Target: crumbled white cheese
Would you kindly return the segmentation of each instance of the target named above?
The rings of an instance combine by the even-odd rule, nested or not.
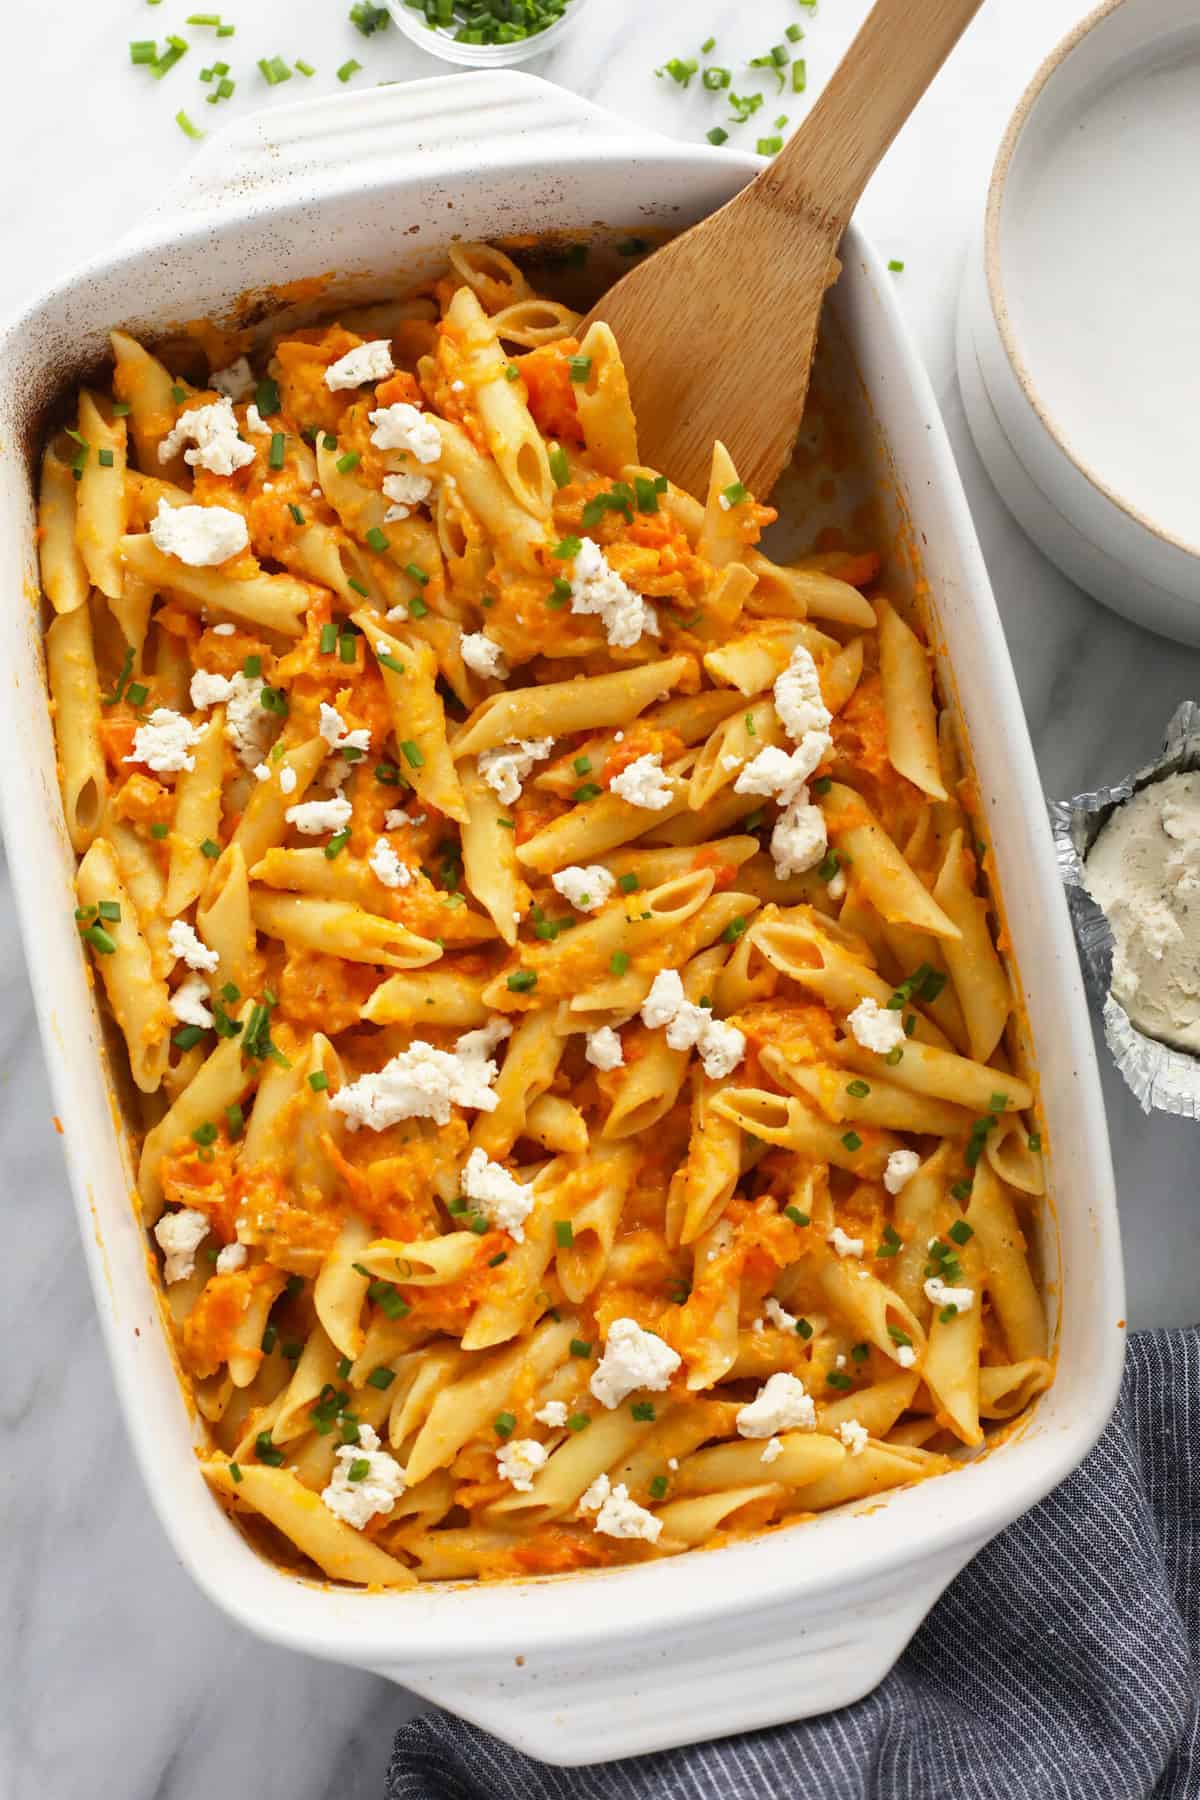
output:
[[[778,1372],[771,1375],[753,1400],[740,1408],[735,1417],[737,1432],[743,1437],[755,1439],[770,1438],[780,1432],[796,1429],[814,1429],[816,1421],[815,1406],[799,1378],[789,1372]]]
[[[850,1236],[839,1226],[835,1226],[827,1236],[827,1241],[835,1251],[839,1258],[862,1257],[865,1249],[864,1239]]]
[[[776,679],[773,690],[776,713],[789,736],[798,743],[810,732],[825,733],[831,722],[831,716],[823,700],[817,667],[810,651],[804,645],[797,645],[793,650],[787,667]]]
[[[280,719],[262,706],[261,697],[265,684],[262,676],[252,679],[239,670],[228,682],[226,696],[225,735],[245,767],[252,769],[264,759],[280,728]],[[281,770],[280,788],[286,793],[292,790],[284,783]]]
[[[613,1409],[637,1388],[660,1392],[667,1388],[671,1376],[680,1365],[681,1358],[662,1338],[641,1328],[633,1319],[625,1317],[613,1320],[607,1335],[603,1357],[590,1378],[590,1391],[606,1408]]]
[[[585,1056],[588,1063],[602,1072],[607,1072],[624,1065],[624,1051],[618,1031],[608,1026],[601,1026],[587,1035]]]
[[[869,1431],[859,1421],[851,1419],[839,1423],[836,1429],[836,1434],[851,1456],[861,1455],[869,1440]]]
[[[214,705],[223,703],[228,699],[232,685],[230,679],[214,671],[198,669],[192,674],[190,685],[190,700],[194,709],[205,710]]]
[[[760,1456],[760,1461],[765,1464],[770,1464],[777,1460],[782,1453],[783,1447],[781,1440],[777,1437],[771,1437],[766,1444]]]
[[[476,1202],[493,1226],[509,1233],[517,1243],[524,1242],[524,1223],[533,1209],[534,1199],[532,1184],[521,1184],[502,1165],[491,1160],[483,1149],[477,1147],[471,1151],[463,1170],[462,1187],[467,1197]]]
[[[686,1000],[681,979],[677,971],[664,969],[657,974],[641,1010],[642,1021],[650,1030],[665,1025],[667,1046],[677,1051],[697,1048],[707,1075],[712,1079],[724,1078],[741,1062],[745,1052],[745,1036],[740,1030],[715,1018],[711,1009],[699,1006]]]
[[[219,565],[247,547],[249,537],[246,521],[240,513],[218,506],[186,505],[171,507],[165,499],[160,499],[156,515],[148,527],[151,540],[160,551],[192,567],[210,567]]]
[[[777,876],[782,880],[804,872],[822,860],[827,848],[827,837],[824,818],[819,808],[809,802],[806,792],[788,804],[778,817],[772,833],[770,848]]]
[[[599,545],[589,538],[584,538],[575,556],[570,584],[572,613],[579,615],[600,615],[608,641],[611,647],[627,648],[636,644],[644,633],[658,634],[659,625],[656,613],[610,566]]]
[[[433,484],[429,478],[413,474],[401,473],[384,476],[382,483],[382,493],[391,502],[384,515],[384,523],[403,521],[410,516],[416,506],[429,500],[433,492]]]
[[[550,738],[534,740],[514,740],[481,753],[477,760],[478,773],[504,805],[513,805],[520,798],[524,779],[528,776],[535,762],[546,758],[551,752],[554,740]]]
[[[900,1366],[906,1369],[910,1368],[916,1363],[916,1349],[911,1345],[898,1345],[893,1352],[894,1359]]]
[[[774,1296],[768,1296],[764,1304],[764,1311],[766,1315],[779,1329],[787,1331],[794,1331],[797,1323],[797,1317],[786,1310]]]
[[[187,977],[170,995],[169,1004],[172,1014],[180,1023],[208,1029],[213,1026],[214,1020],[210,1005],[210,993],[208,984],[200,973]]]
[[[615,877],[601,865],[578,866],[572,865],[552,875],[552,886],[576,911],[593,912],[607,900],[615,885]]]
[[[377,1132],[405,1118],[424,1117],[443,1125],[449,1122],[453,1105],[491,1113],[499,1103],[491,1088],[498,1070],[490,1052],[512,1029],[504,1022],[462,1035],[451,1052],[440,1050],[418,1038],[380,1069],[342,1087],[332,1098],[331,1105],[346,1117],[348,1130],[354,1131],[364,1125]]]
[[[412,878],[412,872],[409,866],[401,860],[387,838],[378,837],[367,860],[371,869],[384,886],[394,889],[410,885]]]
[[[225,621],[216,624],[211,627],[213,634],[222,637],[229,637],[235,635],[236,631],[236,626],[231,622]]]
[[[847,882],[843,870],[838,868],[827,884],[827,895],[830,900],[836,902],[843,899],[847,890]]]
[[[368,728],[348,729],[337,709],[321,701],[319,720],[319,734],[334,752],[352,748],[365,756],[370,747],[370,732]]]
[[[964,1314],[971,1310],[975,1297],[974,1290],[968,1287],[949,1287],[940,1276],[932,1276],[924,1281],[924,1294],[935,1309],[953,1307],[957,1313]]]
[[[627,765],[610,783],[610,791],[633,806],[658,812],[672,803],[674,793],[670,781],[662,769],[661,753],[641,755]]]
[[[259,408],[255,402],[251,402],[247,407],[246,418],[246,429],[254,435],[272,435],[272,428],[263,416]],[[318,497],[315,492],[313,497]]]
[[[388,831],[398,830],[421,821],[411,819],[406,811],[401,807],[387,810],[384,817],[384,828]]]
[[[516,1492],[526,1493],[532,1492],[534,1476],[545,1466],[548,1459],[548,1452],[543,1444],[533,1439],[514,1439],[502,1445],[495,1452],[498,1470],[501,1479],[508,1481]]]
[[[597,1532],[621,1539],[640,1539],[652,1543],[657,1542],[662,1530],[662,1521],[630,1498],[627,1487],[623,1482],[614,1486],[597,1513],[594,1528]]]
[[[371,412],[369,418],[372,426],[371,443],[382,451],[398,450],[410,453],[419,463],[428,465],[439,460],[442,450],[441,436],[434,420],[409,403],[401,402]]]
[[[405,1491],[406,1481],[403,1470],[390,1453],[380,1450],[378,1434],[370,1425],[359,1423],[357,1443],[338,1446],[332,1478],[321,1494],[321,1499],[330,1512],[355,1529],[362,1530],[374,1516],[390,1514],[396,1501]],[[365,1462],[368,1467],[358,1480],[351,1479],[351,1470]]]
[[[166,1259],[163,1272],[165,1281],[170,1284],[187,1277],[193,1273],[195,1251],[210,1229],[206,1215],[196,1209],[181,1209],[163,1214],[154,1228],[154,1235]]]
[[[255,386],[255,377],[246,356],[241,356],[230,365],[211,374],[209,380],[210,387],[232,402],[241,402]]]
[[[159,463],[167,463],[183,449],[185,463],[193,467],[199,467],[221,476],[227,476],[254,461],[254,449],[242,441],[238,433],[238,424],[230,399],[224,398],[183,412],[158,448]]]
[[[142,763],[158,773],[194,770],[195,761],[190,752],[198,742],[201,734],[183,715],[168,708],[155,708],[144,723],[137,727],[131,753],[121,760],[126,763]]]
[[[270,781],[272,772],[270,766],[264,761],[256,765],[252,771],[257,781],[261,783]]]
[[[219,1253],[216,1262],[216,1273],[221,1274],[235,1273],[245,1266],[248,1256],[247,1246],[239,1242],[234,1242],[223,1247]]]
[[[816,766],[802,746],[788,752],[776,746],[766,746],[742,769],[733,786],[736,793],[774,798],[785,806],[805,793],[805,784]]]
[[[888,1192],[894,1195],[899,1194],[916,1173],[920,1166],[920,1159],[917,1152],[907,1149],[890,1152],[883,1176],[883,1183]]]
[[[856,1041],[865,1049],[884,1055],[904,1045],[906,1038],[902,1013],[899,1009],[881,1007],[876,1000],[867,996],[847,1015],[847,1023]]]
[[[551,1399],[533,1413],[534,1419],[552,1429],[559,1429],[566,1426],[568,1417],[568,1409],[565,1402]]]
[[[326,369],[324,379],[328,389],[335,392],[352,389],[365,384],[379,382],[394,372],[390,340],[373,340],[354,347]]]
[[[488,637],[484,631],[471,633],[460,632],[460,651],[464,664],[475,673],[485,678],[505,679],[509,672],[501,647]]]
[[[301,802],[287,809],[285,813],[285,821],[295,826],[302,835],[314,836],[338,832],[346,828],[350,821],[352,813],[352,802],[339,795],[329,799]]]
[[[216,969],[220,960],[219,953],[204,944],[191,924],[181,919],[174,919],[168,929],[168,944],[175,956],[183,960],[189,969],[210,972]]]
[[[280,769],[279,778],[280,790],[286,795],[295,791],[298,779],[296,771],[291,765],[285,765]]]
[[[578,1506],[581,1512],[597,1512],[612,1492],[612,1485],[608,1473],[600,1472],[579,1498]]]

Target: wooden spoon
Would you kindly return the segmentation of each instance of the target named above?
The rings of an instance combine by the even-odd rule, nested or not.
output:
[[[698,496],[707,492],[714,439],[725,443],[741,478],[756,496],[766,496],[789,457],[803,411],[824,291],[837,275],[836,251],[849,218],[871,174],[979,6],[982,0],[878,0],[838,68],[789,143],[739,195],[626,274],[587,317],[611,326],[620,346],[637,415],[641,458]]]

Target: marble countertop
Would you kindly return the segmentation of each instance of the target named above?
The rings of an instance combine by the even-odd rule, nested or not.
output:
[[[18,1249],[0,1318],[6,1455],[0,1465],[0,1579],[6,1599],[0,1645],[0,1790],[15,1800],[205,1800],[254,1792],[262,1800],[379,1800],[392,1733],[413,1703],[387,1683],[264,1646],[224,1619],[192,1585],[170,1551],[130,1462],[80,1255],[19,945],[11,932],[0,935],[0,1166],[6,1169],[7,1242]],[[993,493],[968,437],[954,373],[953,318],[964,247],[979,223],[988,171],[1008,113],[1040,57],[1086,11],[1084,0],[1047,0],[1019,9],[991,1],[966,36],[873,181],[860,213],[885,255],[905,262],[897,287],[947,419],[1000,606],[1047,792],[1062,794],[1111,780],[1147,758],[1176,703],[1200,696],[1200,655],[1138,631],[1080,594],[1026,540]],[[295,0],[286,8],[229,0],[238,35],[210,52],[205,31],[185,28],[194,49],[160,84],[127,63],[128,39],[183,29],[183,1],[103,0],[51,14],[41,0],[6,0],[4,18],[9,80],[0,127],[0,313],[116,237],[171,190],[194,151],[172,120],[182,106],[204,127],[272,101],[337,90],[334,69],[352,55],[365,64],[356,84],[437,74],[447,69],[392,29],[365,42],[345,20],[349,0]],[[593,5],[559,52],[525,65],[650,127],[696,140],[724,114],[711,95],[654,78],[655,66],[716,36],[714,60],[734,67],[781,39],[786,23],[803,23],[810,92],[763,109],[798,118],[866,12],[868,0],[822,0],[814,13],[792,0],[608,2]],[[1192,1217],[1196,1127],[1140,1113],[1101,1055],[1125,1232],[1132,1325],[1192,1323],[1200,1260]],[[259,55],[309,58],[318,76],[269,91],[253,66]],[[234,100],[207,107],[197,70],[220,53],[239,80]]]

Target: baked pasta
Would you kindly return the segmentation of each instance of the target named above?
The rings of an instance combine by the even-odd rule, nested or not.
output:
[[[918,618],[878,586],[878,556],[831,542],[784,567],[756,547],[774,512],[750,495],[718,442],[707,495],[694,498],[639,461],[636,423],[614,336],[537,293],[499,250],[459,244],[444,277],[403,299],[285,335],[216,369],[177,368],[118,331],[110,386],[88,388],[44,449],[39,518],[48,669],[83,951],[128,1057],[141,1207],[217,1496],[265,1548],[296,1570],[369,1586],[579,1570],[706,1546],[939,1473],[1048,1384],[1046,1323],[1024,1236],[1043,1184],[1040,1144],[968,786]]]

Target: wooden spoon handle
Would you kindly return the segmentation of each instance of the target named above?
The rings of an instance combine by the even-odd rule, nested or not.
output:
[[[801,126],[755,185],[771,187],[775,201],[801,208],[821,222],[835,242],[841,236],[872,173],[983,0],[878,0]]]

